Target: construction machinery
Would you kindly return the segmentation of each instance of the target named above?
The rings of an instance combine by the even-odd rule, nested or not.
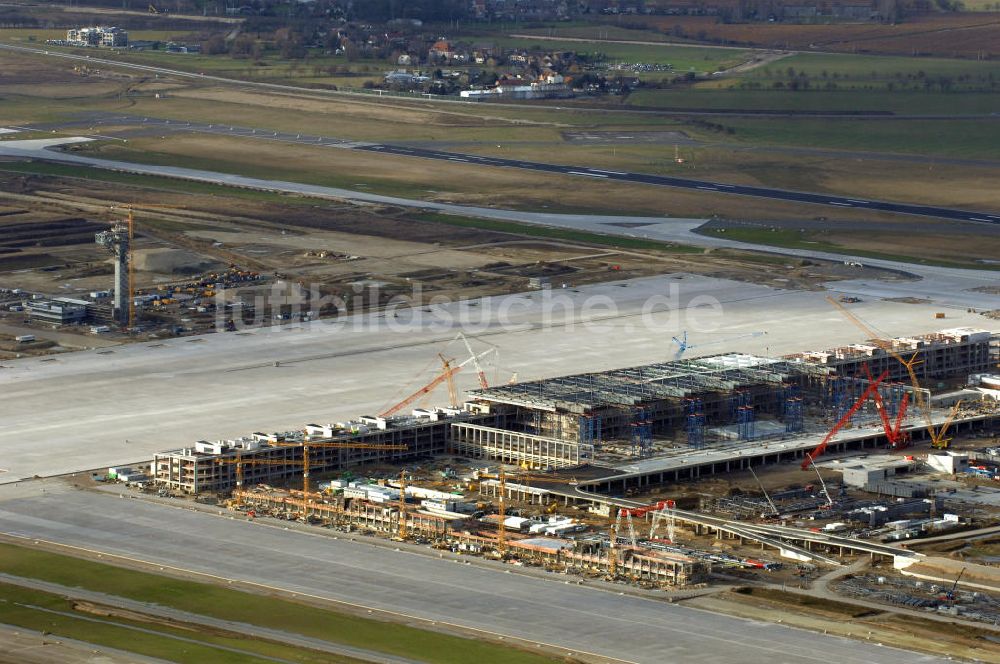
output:
[[[462,332],[459,332],[456,338],[458,338],[462,340],[470,356],[473,360],[480,386],[484,390],[490,388],[484,371],[475,352],[474,352],[468,339]],[[495,348],[490,350],[495,353]]]
[[[443,382],[448,382],[449,396],[452,406],[457,406],[458,397],[453,378],[456,373],[469,363],[477,360],[490,353],[494,352],[494,349],[490,349],[478,355],[474,354],[470,357],[457,364],[453,364],[454,359],[448,359],[439,354],[442,364],[442,371],[425,385],[399,402],[379,413],[379,417],[389,417],[431,392]]]
[[[924,418],[926,428],[933,449],[944,449],[949,446],[951,439],[946,436],[947,426],[943,425],[939,428],[935,427],[933,420],[930,402],[926,397],[913,367],[918,363],[919,351],[914,353],[909,360],[902,357],[895,349],[891,341],[881,338],[878,334],[840,303],[828,295],[826,300],[836,307],[846,318],[867,335],[869,341],[889,354],[905,367],[913,389],[913,400]],[[945,423],[950,426],[950,422]]]
[[[392,451],[402,451],[408,449],[407,445],[397,444],[381,444],[338,442],[310,442],[282,443],[277,445],[296,446],[301,446],[303,451],[302,461],[303,477],[303,500],[308,501],[310,494],[310,449],[315,448],[323,448]]]
[[[894,422],[890,418],[890,414],[879,389],[872,392],[872,399],[882,423],[890,449],[901,449],[906,447],[910,441],[909,433],[902,431],[902,424],[909,401],[909,393],[904,394],[899,404]],[[867,364],[863,368],[868,381],[872,382],[874,380]]]
[[[301,465],[303,480],[302,488],[303,510],[303,516],[310,497],[310,449],[314,447],[345,449],[380,450],[389,451],[402,451],[408,449],[406,445],[398,444],[378,444],[343,442],[293,442],[286,443],[279,441],[275,445],[289,447],[297,447],[301,446],[303,451],[301,460],[281,460],[261,459],[248,455],[240,455],[233,459],[218,459],[219,464],[236,463],[236,490],[243,489],[243,471],[242,464],[247,463],[253,465]]]
[[[506,529],[504,524],[506,516],[507,500],[507,485],[508,475],[502,464],[495,475],[479,474],[478,479],[491,479],[499,481],[498,492],[498,514],[499,520],[497,526],[497,552],[501,558],[506,557],[508,548],[507,544]],[[523,483],[527,486],[527,481],[533,479],[559,483],[576,484],[576,479],[541,475],[531,475],[523,473],[517,473],[513,476],[519,483]],[[546,509],[547,514],[554,511]]]
[[[651,513],[653,516],[649,533],[648,539],[653,540],[656,532],[661,522],[666,522],[668,541],[672,544],[676,543],[676,502],[673,500],[665,500],[657,503]]]
[[[949,590],[943,595],[941,599],[950,602],[954,602],[956,595],[957,587],[967,568],[968,567],[963,567],[960,571],[953,584]]]
[[[808,470],[810,466],[815,463],[815,459],[824,453],[828,444],[840,429],[844,427],[878,388],[882,381],[886,379],[888,375],[888,371],[884,371],[879,377],[869,382],[867,387],[854,403],[842,416],[835,424],[817,447],[811,453],[807,453],[806,457],[801,466],[802,470]]]
[[[215,463],[221,466],[228,465],[235,465],[236,483],[235,487],[233,504],[237,507],[242,507],[242,494],[240,493],[244,487],[244,464],[249,465],[272,466],[292,466],[298,462],[291,460],[262,459],[251,455],[238,455],[234,458],[223,458],[217,459]]]
[[[398,515],[398,525],[397,538],[401,541],[405,541],[408,535],[406,520],[406,470],[401,470],[399,478],[399,492]]]

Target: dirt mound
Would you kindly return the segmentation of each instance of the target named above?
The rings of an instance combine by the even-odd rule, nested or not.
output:
[[[166,248],[135,250],[135,268],[141,271],[171,274],[198,274],[225,266],[220,262],[185,250]]]

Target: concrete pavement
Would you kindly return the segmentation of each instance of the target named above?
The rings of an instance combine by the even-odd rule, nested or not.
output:
[[[312,597],[398,613],[420,619],[544,643],[572,652],[587,652],[634,662],[689,664],[738,661],[747,664],[838,661],[847,664],[870,662],[884,664],[933,662],[936,658],[761,622],[733,618],[648,599],[564,583],[565,577],[555,574],[551,580],[462,565],[451,561],[339,539],[264,526],[256,523],[70,489],[52,482],[0,488],[0,532],[29,539],[37,538],[258,585]]]

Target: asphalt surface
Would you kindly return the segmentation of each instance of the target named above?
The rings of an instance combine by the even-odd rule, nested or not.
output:
[[[484,632],[542,643],[573,653],[585,652],[632,662],[684,664],[726,662],[769,664],[800,662],[858,664],[864,662],[887,664],[940,661],[935,658],[872,644],[690,609],[683,606],[563,582],[568,578],[552,574],[552,580],[457,563],[452,560],[339,539],[127,499],[57,487],[50,481],[5,488],[0,497],[0,532],[30,539],[41,539],[257,585]]]
[[[250,137],[283,142],[352,149],[406,157],[430,159],[474,166],[486,166],[526,170],[599,180],[616,181],[711,192],[728,195],[745,196],[834,207],[896,213],[987,224],[1000,224],[1000,214],[996,214],[941,207],[882,201],[747,185],[737,185],[670,176],[573,166],[431,149],[419,146],[364,142],[316,135],[242,127],[221,123],[178,122],[167,119],[122,115],[95,118],[95,125],[137,122],[144,126],[222,135]]]

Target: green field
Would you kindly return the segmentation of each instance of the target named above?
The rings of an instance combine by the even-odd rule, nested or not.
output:
[[[944,156],[962,158],[997,159],[1000,146],[1000,119],[984,121],[968,120],[949,120],[945,121],[923,120],[898,121],[848,119],[770,119],[726,118],[721,122],[735,131],[734,137],[739,143],[814,147],[858,151],[857,158],[863,158],[863,151],[890,152]]]
[[[731,240],[777,247],[820,251],[838,254],[895,261],[908,263],[967,269],[1000,270],[1000,267],[981,263],[945,261],[921,258],[902,254],[895,254],[844,247],[818,238],[819,234],[786,229],[750,228],[726,228],[723,234],[717,229],[707,229],[699,231],[703,235],[719,236]]]
[[[213,585],[156,575],[8,544],[0,544],[0,567],[5,573],[105,593],[197,614],[295,633],[331,642],[432,663],[463,664],[471,661],[501,664],[539,664],[556,661],[551,658],[489,643],[356,616],[276,598],[233,590]],[[65,601],[52,596],[0,586],[5,602],[0,602],[0,623],[15,624],[138,652],[147,652],[136,648],[137,633],[119,626],[105,625],[99,629],[78,619],[56,620],[55,615],[11,603],[40,605],[36,602],[46,602],[54,610],[66,610]],[[162,658],[174,648],[194,647],[178,645],[165,636],[151,636],[150,647],[165,648],[154,652]],[[244,655],[228,659],[201,657],[191,651],[173,661],[236,662],[255,661]],[[275,644],[238,639],[233,646],[243,649],[271,647]]]
[[[0,583],[0,623],[50,634],[50,638],[67,637],[91,644],[176,662],[210,662],[224,664],[265,664],[279,658],[284,661],[320,664],[330,661],[330,655],[235,634],[210,633],[110,616],[96,616],[74,609],[74,602],[53,594]],[[338,661],[350,662],[359,660],[337,657]]]
[[[795,55],[745,74],[746,78],[774,78],[780,75],[786,76],[789,66],[797,73],[803,73],[814,79],[829,80],[836,72],[841,80],[864,82],[880,82],[905,80],[909,78],[932,77],[949,76],[954,78],[969,77],[971,83],[988,83],[994,80],[1000,90],[1000,62],[920,57],[875,56],[869,55],[807,53]]]
[[[643,89],[630,93],[626,103],[637,108],[655,108],[724,111],[760,111],[825,113],[885,112],[910,115],[981,115],[995,113],[1000,107],[1000,93],[970,92],[953,92],[949,93],[877,89],[873,90],[843,89],[835,91],[815,89],[793,91],[768,89],[752,90],[735,88],[721,89],[694,88]]]

